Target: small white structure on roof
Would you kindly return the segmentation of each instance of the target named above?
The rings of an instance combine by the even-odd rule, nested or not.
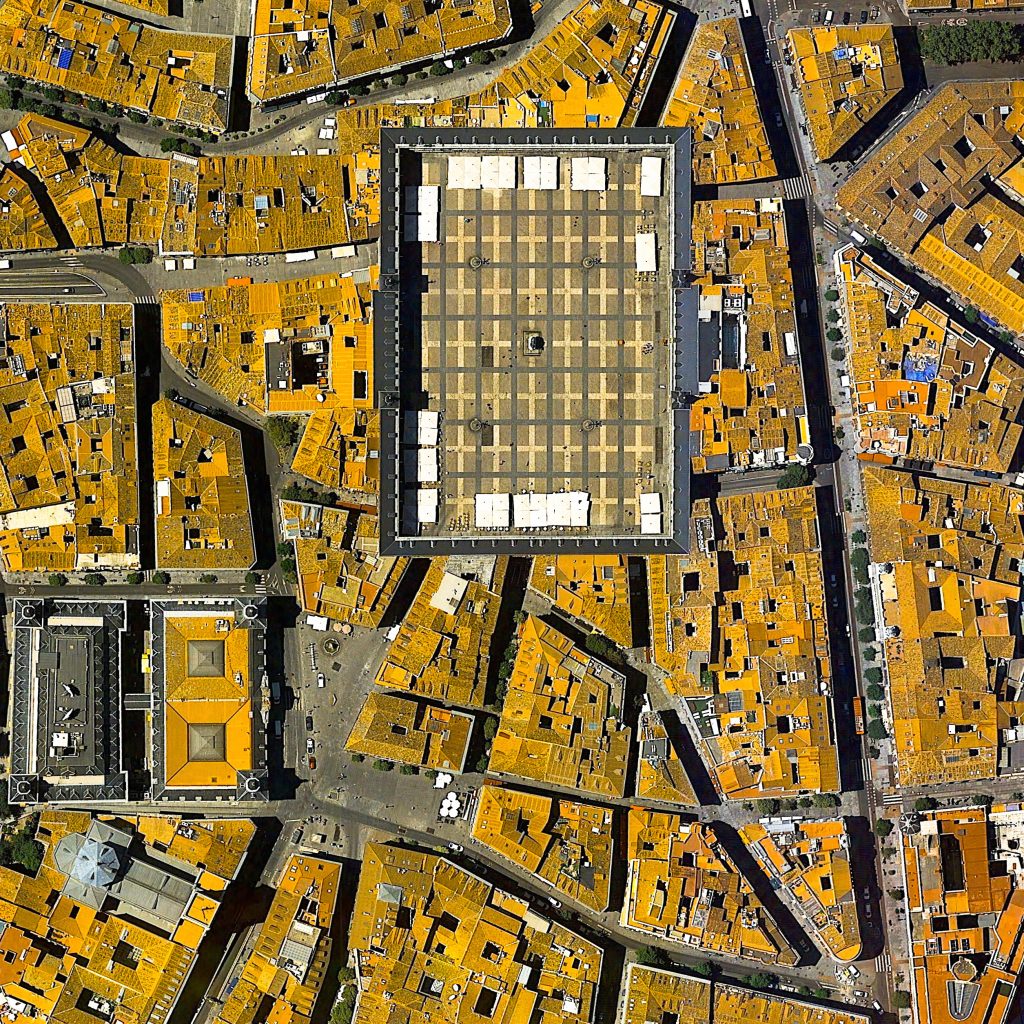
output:
[[[511,502],[511,497],[508,493],[491,494],[477,493],[475,497],[475,524],[477,528],[488,529],[507,529],[509,525]]]
[[[420,448],[417,454],[417,480],[422,483],[438,483],[438,453],[436,448]]]
[[[422,446],[431,447],[437,446],[439,438],[439,412],[431,410],[420,410],[417,414],[417,444]]]
[[[532,155],[523,157],[523,188],[529,190],[557,190],[559,186],[559,158],[555,156],[547,156]]]
[[[456,189],[479,190],[482,186],[482,159],[479,155],[453,154],[448,157],[447,166],[447,189]]]
[[[662,173],[663,161],[661,157],[645,156],[641,158],[640,195],[644,197],[660,197],[663,193]]]
[[[423,488],[417,491],[417,518],[420,523],[427,524],[435,524],[438,519],[438,492],[436,488]]]
[[[468,579],[446,571],[442,574],[442,579],[438,588],[429,601],[429,606],[450,615],[455,615],[468,587]]]
[[[485,189],[515,189],[517,182],[517,163],[514,155],[489,154],[482,157],[481,172],[481,187]]]
[[[575,191],[604,191],[607,186],[607,158],[598,156],[571,157],[571,189]]]
[[[658,268],[657,251],[657,237],[655,232],[643,232],[635,234],[636,268],[638,272],[647,273],[656,273]]]
[[[518,529],[541,529],[551,527],[586,527],[589,523],[590,496],[586,491],[570,491],[553,493],[531,492],[517,494],[512,496],[514,526]]]
[[[439,242],[439,219],[440,209],[439,186],[405,186],[405,237],[411,240],[425,242]]]

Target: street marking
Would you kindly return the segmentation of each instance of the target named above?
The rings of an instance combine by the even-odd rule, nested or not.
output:
[[[811,194],[810,184],[806,176],[784,179],[782,183],[784,191],[785,197],[791,200],[804,199],[810,198]]]

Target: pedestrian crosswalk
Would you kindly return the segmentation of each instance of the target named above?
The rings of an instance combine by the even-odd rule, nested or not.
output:
[[[890,793],[884,793],[882,803],[886,806],[902,806],[903,799],[901,794],[889,792]]]
[[[158,304],[159,300],[155,295],[144,295],[135,297],[135,302],[139,304]]]
[[[255,591],[257,595],[266,595],[268,592],[268,588],[267,584],[263,583],[256,583],[255,586]]]
[[[806,176],[784,179],[782,183],[786,199],[792,200],[805,199],[811,196],[810,184]]]

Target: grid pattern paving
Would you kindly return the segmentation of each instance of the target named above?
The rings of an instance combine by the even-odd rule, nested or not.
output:
[[[422,161],[422,183],[441,186],[441,246],[423,247],[422,346],[421,383],[430,407],[442,413],[441,489],[444,496],[438,532],[474,530],[474,494],[587,490],[592,498],[589,534],[639,535],[638,494],[656,489],[667,495],[671,485],[671,451],[666,452],[662,424],[669,424],[671,322],[665,280],[670,250],[669,199],[639,196],[640,153],[601,149],[609,175],[604,192],[571,191],[569,158],[561,159],[559,189],[446,189],[446,156],[428,155]],[[634,249],[637,232],[656,232],[660,251],[658,273],[638,274]],[[542,351],[529,353],[526,340],[534,334],[544,339]]]

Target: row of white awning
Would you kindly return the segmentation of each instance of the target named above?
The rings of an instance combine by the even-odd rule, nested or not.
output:
[[[586,528],[589,524],[591,499],[588,491],[561,491],[556,493],[531,492],[516,494],[476,494],[475,499],[475,526],[480,529],[509,529],[510,525],[516,529],[544,529],[554,527],[573,528]]]
[[[438,520],[439,498],[439,412],[430,410],[406,411],[403,435],[403,475],[407,486],[416,488],[417,521],[422,524],[435,524]]]
[[[440,200],[438,186],[421,186],[406,186],[405,191],[404,224],[404,237],[409,241],[432,242],[439,242]]]

